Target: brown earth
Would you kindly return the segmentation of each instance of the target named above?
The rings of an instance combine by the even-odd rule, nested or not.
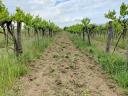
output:
[[[124,95],[119,95],[115,90],[117,89],[115,83],[103,72],[98,64],[97,64],[87,56],[79,51],[80,50],[76,49],[72,42],[69,38],[65,33],[60,33],[62,34],[57,35],[54,42],[53,43],[44,53],[42,57],[34,62],[31,63],[31,72],[27,75],[23,77],[17,82],[17,86],[15,90],[17,94],[16,96],[122,96]]]

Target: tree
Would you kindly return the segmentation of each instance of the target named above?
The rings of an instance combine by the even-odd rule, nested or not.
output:
[[[58,26],[56,25],[54,24],[56,23],[50,22],[49,21],[48,27],[49,31],[49,35],[52,37],[54,32],[58,30]]]
[[[88,43],[90,45],[91,45],[90,34],[88,27],[90,22],[90,19],[89,18],[85,18],[82,20],[83,28],[83,41],[85,37],[85,31],[87,33]]]
[[[115,22],[119,22],[121,24],[122,28],[122,32],[120,34],[114,49],[113,54],[115,52],[116,48],[117,47],[119,42],[122,36],[124,40],[126,35],[127,30],[126,27],[127,23],[127,19],[126,19],[128,15],[128,5],[124,4],[126,3],[121,3],[123,4],[120,6],[120,16],[118,17],[114,16],[116,15],[116,13],[113,9],[113,11],[110,11],[106,14],[105,15],[106,18],[110,19]]]
[[[27,30],[28,34],[29,37],[30,35],[30,30],[32,26],[32,23],[33,17],[30,13],[26,13],[28,14],[25,14],[25,19],[24,20],[25,26]]]
[[[42,18],[38,16],[37,16],[33,19],[32,24],[32,25],[34,29],[35,34],[37,37],[38,39],[40,27],[41,26]]]
[[[48,22],[46,20],[42,20],[41,26],[42,32],[42,36],[46,35],[45,34],[45,31],[48,27]]]
[[[124,4],[126,3],[121,3],[123,4],[120,6],[120,12],[119,21],[121,24],[123,28],[122,36],[124,40],[125,39],[126,33],[127,19],[126,19],[128,15],[128,5]]]
[[[14,49],[16,53],[16,56],[19,56],[23,53],[21,40],[22,38],[21,39],[21,34],[22,22],[24,22],[25,18],[25,14],[23,10],[21,10],[18,6],[16,9],[16,12],[13,16],[13,20],[16,21],[17,25],[17,31],[15,35],[16,39],[16,41],[14,43]]]
[[[9,13],[7,9],[4,4],[3,4],[1,0],[0,1],[0,26],[1,26],[3,30],[4,31],[0,33],[4,34],[5,40],[6,42],[5,46],[6,44],[6,49],[8,46],[8,31],[6,31],[6,27],[8,24],[6,23],[8,23],[10,18],[9,17]]]

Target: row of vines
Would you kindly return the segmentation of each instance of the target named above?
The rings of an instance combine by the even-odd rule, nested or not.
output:
[[[105,37],[102,39],[107,39],[106,45],[107,45],[105,49],[108,54],[110,51],[111,44],[112,40],[116,39],[117,41],[114,48],[113,53],[114,53],[121,39],[124,41],[122,43],[127,41],[127,34],[128,20],[127,15],[128,17],[128,5],[123,3],[122,4],[120,8],[120,14],[118,18],[116,15],[116,14],[115,10],[110,11],[107,13],[105,13],[105,17],[109,19],[110,21],[105,24],[99,25],[95,24],[91,24],[89,18],[84,18],[81,22],[81,24],[79,24],[73,25],[69,27],[67,27],[63,28],[67,31],[71,32],[72,33],[78,34],[80,36],[82,35],[83,40],[85,40],[85,35],[87,36],[88,44],[91,45],[91,38],[95,38],[96,37],[100,38],[100,36],[101,36]],[[125,47],[126,49],[126,46]]]
[[[58,26],[53,23],[54,22],[47,21],[43,19],[39,16],[34,16],[29,13],[24,12],[21,8],[17,7],[16,10],[17,11],[13,14],[9,14],[8,10],[4,4],[3,4],[1,0],[0,3],[0,23],[1,31],[0,33],[3,34],[4,34],[6,43],[6,47],[8,47],[8,43],[11,39],[12,43],[13,41],[14,47],[13,49],[17,57],[21,55],[23,53],[22,44],[22,40],[21,40],[23,32],[22,31],[23,27],[28,32],[28,36],[30,36],[30,34],[34,33],[33,37],[34,36],[36,36],[38,38],[39,36],[43,36],[47,34],[48,35],[52,37],[53,35],[53,33],[58,32],[56,31],[60,30]]]

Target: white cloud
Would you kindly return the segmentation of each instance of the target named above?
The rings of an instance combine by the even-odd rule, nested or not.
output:
[[[100,24],[101,23],[103,23],[107,20],[104,17],[104,13],[108,11],[110,9],[114,9],[118,11],[119,9],[119,7],[122,2],[127,2],[128,4],[128,0],[117,0],[119,1],[111,0],[5,0],[5,3],[8,7],[11,12],[13,12],[16,6],[18,5],[26,11],[36,15],[39,15],[48,20],[50,19],[56,23],[61,26],[70,25],[75,23],[79,23],[80,21],[83,17],[87,17],[91,18],[92,22]]]

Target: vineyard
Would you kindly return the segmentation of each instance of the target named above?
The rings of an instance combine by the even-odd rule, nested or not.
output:
[[[110,10],[103,15],[109,22],[102,24],[91,23],[91,19],[87,17],[83,18],[80,23],[75,24],[70,26],[66,26],[63,28],[59,27],[58,25],[51,21],[43,18],[39,15],[34,15],[30,13],[23,10],[19,7],[16,7],[15,13],[11,14],[5,4],[0,0],[0,96],[128,96],[128,43],[128,4],[122,3],[119,8],[119,13],[114,10]]]
[[[108,73],[112,74],[112,76],[119,84],[121,86],[125,88],[127,88],[128,80],[128,43],[127,45],[128,40],[127,38],[128,36],[127,31],[128,23],[127,19],[128,13],[128,5],[123,3],[122,4],[120,7],[120,15],[118,18],[116,15],[116,11],[114,10],[111,11],[111,10],[107,13],[105,15],[106,19],[107,18],[111,20],[107,23],[102,25],[91,24],[89,18],[84,18],[81,22],[81,24],[79,24],[73,25],[69,27],[65,27],[64,29],[72,34],[71,37],[73,41],[79,49],[83,48],[87,49],[87,50],[97,62],[102,64],[102,66]]]

